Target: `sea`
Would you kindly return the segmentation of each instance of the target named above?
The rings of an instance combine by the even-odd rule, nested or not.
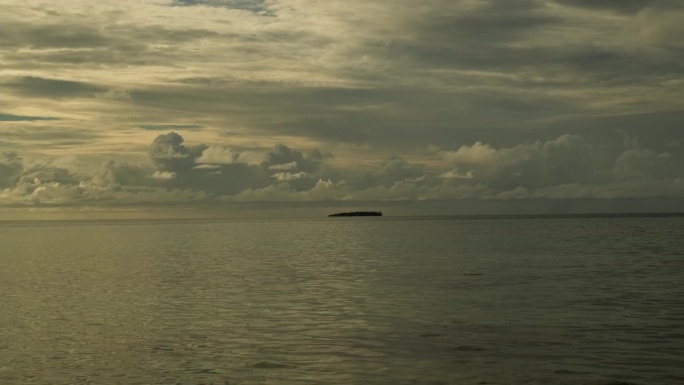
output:
[[[684,385],[684,216],[384,217],[268,219],[0,222],[0,384],[291,384],[506,385],[511,384]]]

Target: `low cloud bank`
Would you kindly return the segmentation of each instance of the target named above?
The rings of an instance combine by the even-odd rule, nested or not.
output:
[[[621,151],[612,153],[591,144],[581,136],[563,135],[555,139],[496,148],[485,143],[477,142],[449,149],[432,146],[428,150],[435,161],[428,166],[393,155],[370,167],[335,168],[328,162],[334,155],[317,150],[300,151],[283,144],[261,151],[254,150],[244,151],[226,146],[198,144],[189,146],[181,135],[171,132],[157,136],[148,148],[150,163],[138,164],[109,160],[86,176],[54,162],[27,163],[21,155],[13,152],[0,152],[0,206],[11,207],[38,206],[90,206],[165,205],[202,206],[233,202],[393,201],[466,200],[586,199],[659,198],[684,198],[684,172],[682,155],[645,149],[636,138],[622,138],[618,132],[615,139],[624,143]]]

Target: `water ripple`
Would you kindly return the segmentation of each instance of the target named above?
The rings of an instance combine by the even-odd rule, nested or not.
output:
[[[576,218],[529,220],[326,220],[50,223],[0,225],[0,289],[3,301],[0,315],[0,384],[447,384],[672,385],[684,383],[680,357],[684,356],[684,263],[683,218]]]

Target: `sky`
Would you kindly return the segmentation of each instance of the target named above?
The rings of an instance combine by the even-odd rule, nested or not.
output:
[[[299,211],[319,214],[334,209],[376,208],[399,214],[463,214],[684,211],[684,38],[684,1],[678,0],[149,0],[49,1],[45,0],[3,0],[0,4],[0,217],[9,218],[105,216],[212,216]]]

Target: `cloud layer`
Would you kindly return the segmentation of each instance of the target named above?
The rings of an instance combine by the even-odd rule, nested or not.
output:
[[[633,138],[616,136],[616,140],[624,140],[626,148],[612,155],[595,148],[580,136],[564,135],[555,139],[498,148],[479,142],[454,149],[429,148],[434,157],[443,161],[440,167],[431,167],[393,155],[372,166],[340,169],[327,162],[334,157],[316,150],[304,152],[280,144],[262,152],[203,145],[186,145],[181,135],[171,132],[157,136],[148,148],[150,163],[133,164],[108,160],[88,175],[81,175],[49,162],[25,164],[21,156],[11,152],[0,152],[0,199],[4,206],[71,206],[80,204],[93,206],[158,205],[209,205],[231,202],[374,201],[569,199],[676,198],[684,196],[684,175],[681,156],[645,149]]]
[[[662,198],[683,198],[684,105],[683,3],[679,0],[586,1],[582,0],[395,0],[328,2],[301,0],[241,0],[87,1],[7,0],[0,7],[0,207],[164,205],[218,205],[226,202],[490,200]]]

